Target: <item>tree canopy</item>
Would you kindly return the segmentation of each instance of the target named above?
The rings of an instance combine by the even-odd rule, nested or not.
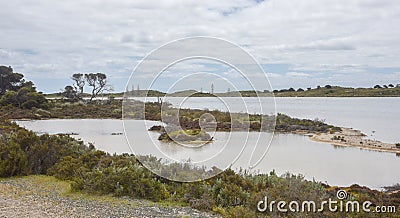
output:
[[[23,79],[23,75],[18,73],[14,73],[12,67],[0,66],[0,96],[4,95],[7,91],[17,91],[18,89],[22,87],[25,82]]]
[[[83,94],[84,90],[85,83],[85,79],[84,74],[80,73],[75,73],[74,75],[73,73],[72,80],[75,82],[74,86],[77,93],[82,94]]]
[[[63,89],[65,90],[60,94],[69,102],[76,102],[80,100],[81,99],[80,94],[79,95],[77,89],[71,86],[67,86]]]
[[[91,101],[100,94],[105,91],[109,91],[112,88],[108,85],[107,78],[106,74],[102,73],[90,73],[86,74],[78,73],[74,73],[71,78],[74,82],[73,86],[66,86],[61,94],[67,101],[71,102],[75,102],[81,100],[84,92],[84,88],[86,84],[90,87],[91,87],[90,100]]]
[[[106,81],[107,76],[103,73],[92,73],[88,74],[85,74],[85,78],[89,86],[93,88],[92,89],[90,101],[94,98],[99,94],[107,89],[107,79]]]
[[[29,81],[25,81],[23,78],[23,74],[18,73],[14,73],[12,67],[0,66],[0,105],[12,105],[16,107],[28,109],[35,107],[39,108],[43,108],[47,107],[47,101],[43,94],[36,92],[33,82]]]

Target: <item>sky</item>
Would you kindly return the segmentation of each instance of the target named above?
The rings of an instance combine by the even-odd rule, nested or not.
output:
[[[103,72],[107,74],[109,83],[113,86],[115,91],[123,91],[135,66],[152,51],[171,41],[186,37],[204,36],[214,37],[226,40],[241,47],[255,58],[267,75],[273,89],[313,87],[326,84],[357,87],[370,87],[376,84],[400,84],[400,4],[395,0],[273,0],[258,1],[238,0],[223,1],[207,0],[203,1],[191,0],[179,1],[121,0],[117,1],[105,0],[76,0],[62,1],[40,0],[22,0],[12,1],[0,0],[0,65],[12,66],[15,72],[23,73],[27,79],[35,83],[39,90],[47,93],[58,92],[65,86],[73,83],[70,78],[73,73]],[[179,71],[171,72],[169,79],[174,80],[181,78],[180,72],[185,69],[193,73],[200,72],[216,72],[225,73],[232,69],[220,63],[218,68],[208,62],[194,61],[181,64]],[[181,88],[210,89],[209,84],[195,84],[186,83]],[[227,87],[218,86],[222,91]]]

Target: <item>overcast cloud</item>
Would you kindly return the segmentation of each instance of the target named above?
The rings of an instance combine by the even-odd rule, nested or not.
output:
[[[288,0],[246,1],[199,1],[193,0],[171,1],[128,0],[112,1],[100,0],[38,1],[22,0],[10,1],[0,0],[0,65],[9,65],[35,82],[41,91],[56,92],[66,85],[70,83],[70,75],[75,72],[103,72],[107,74],[116,91],[122,91],[135,65],[149,52],[165,43],[182,37],[199,36],[211,36],[226,39],[241,46],[255,57],[270,77],[273,88],[304,87],[328,84],[348,86],[370,86],[374,84],[400,83],[400,3],[394,0]],[[203,71],[204,66],[198,66]]]

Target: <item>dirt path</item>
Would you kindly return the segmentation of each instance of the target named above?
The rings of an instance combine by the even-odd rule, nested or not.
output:
[[[119,198],[108,196],[93,196],[77,193],[71,193],[69,184],[58,180],[52,177],[42,176],[31,176],[27,177],[4,179],[0,179],[0,218],[9,218],[38,217],[42,218],[49,217],[127,217],[218,217],[214,214],[202,212],[188,207],[170,206],[165,206],[148,201],[126,198]]]

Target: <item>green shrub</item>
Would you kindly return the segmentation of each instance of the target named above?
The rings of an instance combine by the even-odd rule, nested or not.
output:
[[[25,154],[22,150],[19,145],[13,142],[6,144],[0,142],[0,177],[7,177],[21,175],[26,175],[28,171],[27,166],[27,159]]]
[[[7,91],[0,99],[0,105],[4,105],[2,106],[9,105],[18,106],[17,102],[16,93],[13,91]]]
[[[252,218],[257,217],[255,210],[250,210],[249,208],[241,206],[238,206],[234,207],[230,207],[225,210],[222,214],[225,217],[245,218]]]
[[[48,102],[46,98],[45,98],[43,94],[38,93],[30,88],[26,87],[23,87],[16,92],[12,91],[8,91],[1,97],[0,101],[0,105],[12,105],[23,109],[42,108],[48,108]]]

